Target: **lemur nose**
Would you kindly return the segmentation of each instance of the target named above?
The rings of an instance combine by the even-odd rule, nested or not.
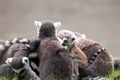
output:
[[[62,46],[66,46],[63,42],[62,45]]]
[[[68,43],[68,40],[64,40],[64,43]]]
[[[68,40],[64,40],[62,44],[63,46],[67,46],[66,45],[68,42]]]

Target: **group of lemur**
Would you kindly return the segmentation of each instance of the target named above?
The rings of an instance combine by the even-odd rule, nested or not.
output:
[[[85,34],[81,34],[81,33],[63,29],[63,30],[58,31],[59,27],[61,26],[61,22],[43,21],[44,22],[35,21],[35,25],[37,28],[37,35],[33,38],[29,40],[30,39],[22,38],[14,38],[10,40],[0,40],[0,77],[12,79],[17,76],[17,80],[32,80],[30,79],[37,80],[103,80],[99,78],[102,78],[111,74],[115,69],[119,69],[120,67],[119,58],[118,60],[113,58],[113,57],[104,46],[97,42],[92,40],[88,39]]]

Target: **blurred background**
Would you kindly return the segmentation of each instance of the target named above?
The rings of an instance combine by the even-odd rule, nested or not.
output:
[[[26,37],[30,39],[36,34],[36,28],[33,22],[36,20],[42,21],[44,20],[61,21],[62,23],[61,28],[58,30],[65,29],[75,31],[86,34],[88,38],[89,38],[98,42],[99,42],[105,46],[114,57],[119,57],[120,55],[120,10],[120,0],[0,0],[0,39],[10,39],[16,37]]]

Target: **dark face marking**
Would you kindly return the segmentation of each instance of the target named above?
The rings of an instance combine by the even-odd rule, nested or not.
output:
[[[13,60],[11,64],[11,67],[16,70],[23,68],[25,64],[22,63],[22,61],[23,57],[18,57],[20,58],[16,57],[18,58],[13,57]]]

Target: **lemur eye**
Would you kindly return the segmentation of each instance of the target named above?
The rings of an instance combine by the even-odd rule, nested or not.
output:
[[[27,60],[23,60],[27,63],[29,61]]]
[[[76,38],[72,38],[72,41],[76,40],[74,39]]]

